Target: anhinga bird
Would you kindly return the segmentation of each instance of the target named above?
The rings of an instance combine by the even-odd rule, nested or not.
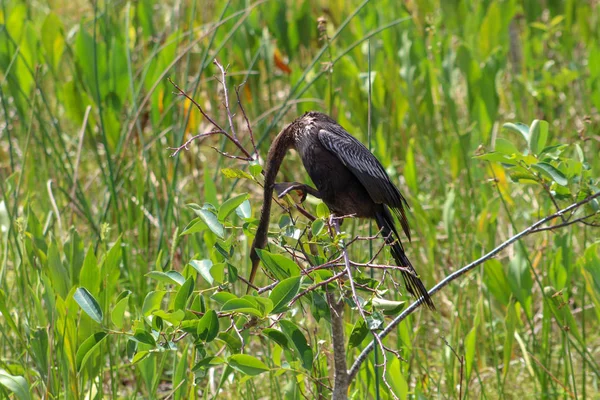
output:
[[[397,216],[404,232],[410,241],[410,231],[404,208],[409,206],[398,189],[392,182],[377,158],[361,143],[329,116],[318,112],[310,112],[297,119],[281,131],[274,140],[269,151],[265,170],[264,189],[264,199],[259,224],[251,251],[252,268],[249,280],[252,284],[255,277],[260,260],[255,249],[263,249],[267,243],[267,235],[274,188],[280,190],[280,197],[292,190],[298,190],[321,199],[335,216],[353,215],[357,217],[374,219],[391,251],[393,257],[398,266],[406,267],[409,271],[402,271],[407,289],[413,296],[422,296],[429,308],[434,309],[434,305],[425,287],[406,256],[398,235],[392,212]],[[315,185],[316,189],[304,184],[296,183],[275,184],[275,179],[287,149],[295,149],[300,155],[304,166]]]

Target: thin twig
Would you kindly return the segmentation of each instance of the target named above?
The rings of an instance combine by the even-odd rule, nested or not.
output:
[[[246,80],[239,85],[235,88],[236,95],[238,106],[240,109],[246,123],[247,128],[249,132],[250,140],[254,150],[254,153],[258,159],[258,157],[259,153],[255,143],[253,131],[251,125],[244,108],[242,104],[239,92],[241,87],[246,84]]]
[[[231,112],[230,112],[228,91],[226,83],[226,79],[227,71],[228,67],[224,68],[222,64],[220,64],[218,60],[214,58],[213,63],[221,72],[221,79],[220,81],[224,89],[225,108],[227,112],[228,119],[229,125],[231,132],[232,137],[237,140],[237,136],[233,122],[233,116]]]

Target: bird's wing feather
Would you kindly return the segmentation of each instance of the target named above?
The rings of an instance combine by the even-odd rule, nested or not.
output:
[[[384,168],[374,155],[359,141],[338,125],[331,124],[325,129],[320,129],[318,133],[318,137],[321,144],[341,161],[357,178],[369,193],[373,201],[380,204],[385,204],[391,207],[396,213],[404,231],[410,240],[410,232],[404,209],[404,205],[408,206],[404,198],[396,187],[391,181]]]

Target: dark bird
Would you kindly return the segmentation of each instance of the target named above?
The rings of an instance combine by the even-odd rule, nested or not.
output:
[[[409,206],[398,189],[392,182],[379,161],[367,148],[330,117],[320,112],[310,112],[297,119],[281,131],[274,140],[270,148],[265,169],[264,190],[264,197],[259,224],[251,251],[252,268],[249,280],[252,284],[255,277],[260,260],[255,249],[265,248],[267,241],[267,236],[273,192],[275,188],[281,197],[292,190],[302,191],[305,197],[307,193],[321,199],[335,216],[353,215],[360,218],[367,218],[375,220],[386,242],[391,248],[391,253],[397,265],[409,269],[402,272],[407,289],[412,295],[422,297],[429,308],[434,309],[433,303],[425,287],[407,257],[401,243],[392,213],[396,215],[406,236],[410,241],[410,230],[404,208]],[[284,157],[288,149],[294,149],[299,153],[304,166],[315,185],[316,189],[304,184],[294,182],[275,184],[275,179]]]

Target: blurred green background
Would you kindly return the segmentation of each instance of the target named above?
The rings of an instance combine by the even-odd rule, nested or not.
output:
[[[190,370],[198,357],[184,341],[131,365],[124,333],[139,321],[146,295],[162,285],[144,274],[156,270],[187,271],[190,259],[220,259],[215,243],[230,250],[230,262],[246,277],[253,229],[234,216],[224,242],[208,229],[180,236],[195,215],[188,203],[220,205],[235,195],[249,193],[248,214],[259,215],[262,188],[247,180],[232,180],[221,173],[222,168],[246,168],[246,163],[222,157],[208,146],[238,155],[237,149],[223,138],[205,138],[173,158],[169,149],[212,127],[189,102],[174,94],[168,77],[187,90],[221,126],[227,126],[222,90],[213,58],[229,66],[227,81],[240,136],[247,149],[250,142],[232,88],[246,81],[240,95],[262,155],[281,128],[308,109],[329,113],[366,145],[368,141],[368,82],[372,83],[371,147],[410,203],[413,238],[406,251],[428,287],[555,209],[550,192],[561,208],[573,202],[583,189],[579,173],[597,179],[600,166],[600,5],[597,1],[549,0],[289,1],[125,1],[87,2],[0,0],[0,289],[0,397],[88,398],[92,396],[122,398],[211,398],[221,378],[222,366],[202,373]],[[399,398],[595,398],[600,386],[600,264],[597,228],[576,226],[532,235],[434,297],[438,313],[420,311],[402,324],[386,343],[401,350],[407,362],[389,359],[388,380]],[[249,336],[246,351],[273,367],[267,378],[224,380],[222,398],[314,398],[329,393],[314,382],[330,377],[328,324],[306,315],[295,315],[315,352],[313,371],[277,370],[276,343]],[[502,124],[521,122],[528,125],[535,119],[548,121],[547,146],[562,145],[556,164],[569,185],[516,175],[491,158],[475,158],[503,146],[524,153],[528,142]],[[72,295],[79,286],[87,286],[106,314],[122,303],[121,323],[103,330],[79,308]],[[388,388],[376,385],[373,361],[366,364],[349,392],[356,398],[392,398]],[[80,348],[85,339],[102,330],[110,335],[83,370]],[[296,154],[290,154],[279,175],[282,181],[307,181]],[[366,223],[357,220],[347,225],[352,234],[367,234]],[[198,297],[212,285],[199,278],[195,288]],[[368,249],[355,246],[350,254],[360,260]],[[359,316],[348,312],[348,335]],[[270,220],[285,227],[278,209]],[[232,289],[241,295],[246,287],[238,282]],[[464,357],[464,369],[451,349]]]

